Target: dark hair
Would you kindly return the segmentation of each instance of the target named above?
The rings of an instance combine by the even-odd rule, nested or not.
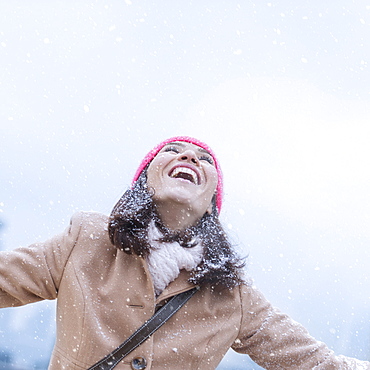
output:
[[[200,241],[204,248],[204,255],[201,263],[192,273],[190,280],[193,284],[217,286],[228,288],[235,287],[243,282],[241,270],[244,266],[243,260],[236,255],[219,220],[214,196],[213,202],[212,213],[205,213],[201,219],[196,225],[181,231],[171,231],[163,225],[156,211],[152,197],[153,193],[148,187],[146,181],[146,170],[144,170],[132,187],[124,193],[111,212],[108,229],[111,242],[118,248],[129,254],[134,253],[145,258],[150,252],[150,245],[148,239],[148,225],[153,220],[164,236],[159,241],[166,242],[178,241],[183,248],[191,248],[196,244],[195,240]]]

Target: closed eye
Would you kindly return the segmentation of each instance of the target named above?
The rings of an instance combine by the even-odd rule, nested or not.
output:
[[[177,153],[179,153],[179,149],[177,147],[173,146],[167,146],[164,150],[164,152],[172,152],[170,151]]]
[[[213,161],[212,157],[205,155],[207,156],[201,156],[200,155],[199,160],[204,160],[210,163],[210,164],[214,165],[214,161]]]

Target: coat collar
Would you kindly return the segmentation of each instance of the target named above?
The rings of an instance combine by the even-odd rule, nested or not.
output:
[[[162,293],[158,296],[156,300],[156,304],[171,297],[175,295],[191,289],[194,288],[194,284],[189,283],[189,279],[191,275],[191,273],[185,270],[181,270],[181,271],[178,277],[165,288]]]
[[[188,281],[191,276],[191,272],[187,271],[183,269],[180,272],[179,276],[167,286],[159,296],[155,300],[156,305],[162,301],[172,297],[173,296],[188,290],[192,289],[195,285]],[[145,272],[148,282],[151,286],[153,293],[154,297],[154,287],[153,283],[146,259],[141,257],[136,256],[137,260],[142,266]]]

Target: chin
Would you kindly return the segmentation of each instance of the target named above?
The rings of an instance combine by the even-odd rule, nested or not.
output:
[[[188,196],[176,194],[172,194],[165,197],[154,199],[157,204],[161,204],[164,206],[166,205],[171,206],[178,207],[182,209],[186,208],[190,211],[194,211],[194,205],[198,203],[197,201]]]
[[[153,199],[157,204],[161,204],[163,206],[169,205],[173,205],[182,208],[187,208],[189,211],[199,213],[201,206],[202,201],[197,194],[196,189],[189,187],[179,186],[173,187],[167,187],[161,191],[156,191]]]

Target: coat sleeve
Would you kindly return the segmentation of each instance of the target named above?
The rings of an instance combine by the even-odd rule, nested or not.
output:
[[[57,298],[60,281],[66,264],[75,244],[82,226],[83,213],[81,212],[72,217],[69,227],[62,233],[42,243],[33,244],[28,247],[23,247],[10,251],[4,251],[0,252],[0,308],[7,307],[18,306],[46,299],[53,299]]]
[[[273,307],[258,290],[251,286],[243,285],[240,290],[241,294],[242,314],[241,329],[239,335],[232,348],[239,353],[246,353],[258,364],[266,369],[291,369],[310,370],[314,369],[321,370],[347,369],[370,370],[370,363],[342,356],[335,356],[324,343],[317,341],[299,324]]]

